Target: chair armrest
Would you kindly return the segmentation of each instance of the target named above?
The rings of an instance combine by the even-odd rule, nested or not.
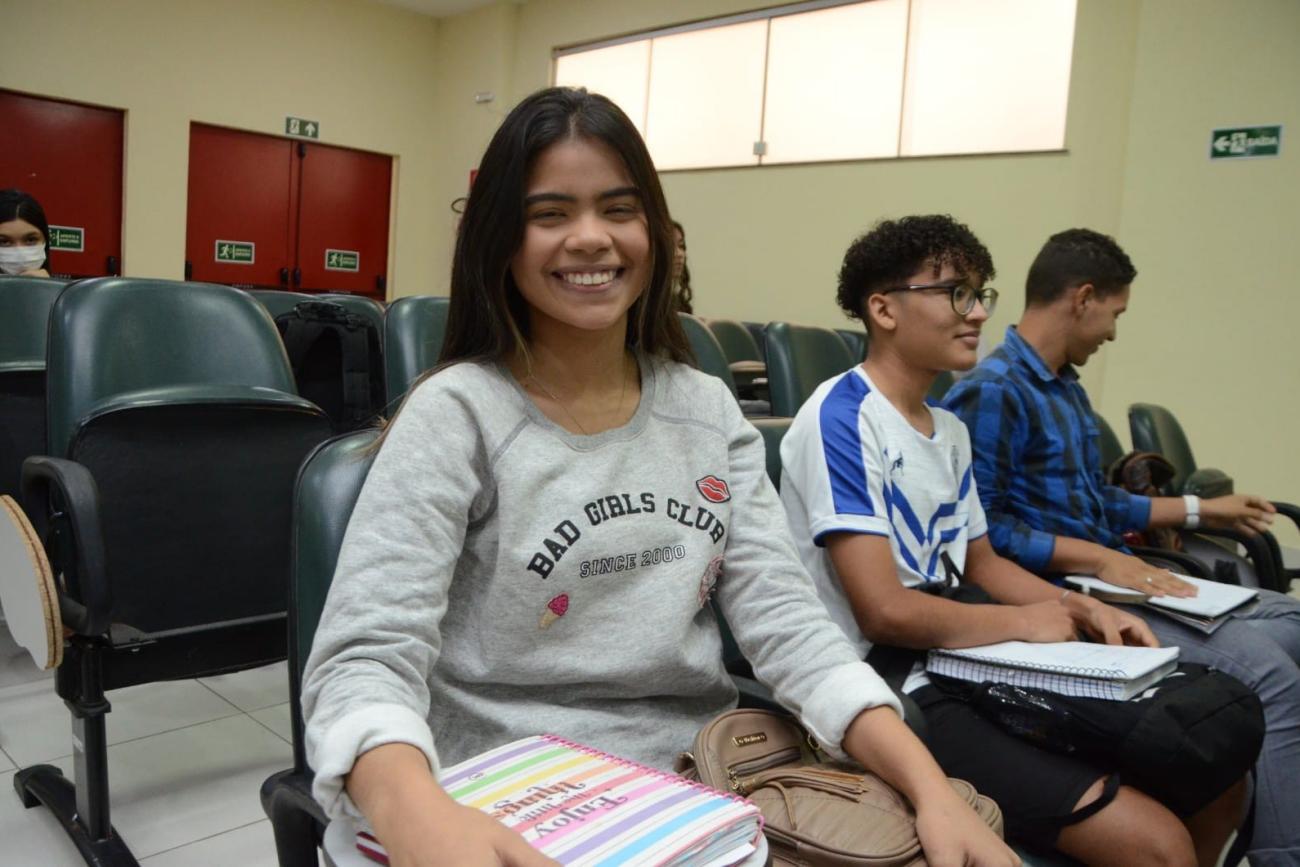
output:
[[[97,636],[107,633],[111,621],[112,599],[107,577],[97,486],[89,471],[82,465],[70,460],[45,456],[31,456],[23,462],[21,485],[24,508],[29,514],[48,516],[49,535],[44,541],[61,579],[57,583],[62,623],[80,635]],[[64,520],[72,536],[67,542],[71,549],[72,563],[60,562],[64,546],[58,543]]]
[[[1191,473],[1183,482],[1181,493],[1193,495],[1203,498],[1212,498],[1232,494],[1234,490],[1234,480],[1221,470],[1210,468],[1201,468]]]
[[[1277,510],[1278,514],[1289,519],[1300,529],[1300,507],[1289,503],[1278,501],[1273,501],[1273,505]]]
[[[1225,539],[1240,545],[1245,549],[1247,557],[1254,567],[1260,587],[1286,593],[1288,583],[1283,575],[1278,573],[1281,568],[1280,557],[1275,553],[1276,543],[1266,534],[1249,535],[1234,530],[1200,527],[1194,532],[1203,537]]]
[[[1191,577],[1212,580],[1214,576],[1210,574],[1204,564],[1194,558],[1179,552],[1156,548],[1137,546],[1130,546],[1130,550],[1137,556],[1146,562],[1164,568],[1173,567],[1173,571],[1179,571]]]

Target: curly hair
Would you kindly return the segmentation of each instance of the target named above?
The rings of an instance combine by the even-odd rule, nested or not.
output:
[[[1039,306],[1049,304],[1062,297],[1069,288],[1092,282],[1098,298],[1112,295],[1133,282],[1138,273],[1128,256],[1112,237],[1086,228],[1072,228],[1051,236],[1031,264],[1026,281],[1026,306]]]
[[[930,266],[937,272],[948,263],[964,275],[976,277],[982,282],[992,279],[996,273],[990,253],[967,226],[944,214],[936,214],[881,221],[851,244],[846,253],[839,274],[837,301],[847,316],[866,322],[865,303],[869,296],[905,282],[923,267]]]

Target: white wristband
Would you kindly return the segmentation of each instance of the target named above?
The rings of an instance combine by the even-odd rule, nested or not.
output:
[[[1186,514],[1184,525],[1185,529],[1197,529],[1200,524],[1200,498],[1194,495],[1184,495],[1183,499],[1185,504]]]

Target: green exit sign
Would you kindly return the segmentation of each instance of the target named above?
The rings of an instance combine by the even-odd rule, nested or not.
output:
[[[319,123],[315,121],[296,117],[286,116],[285,121],[285,135],[313,139],[319,139]]]
[[[334,271],[359,272],[359,251],[337,249],[325,249],[325,270]]]
[[[216,240],[214,247],[214,256],[216,263],[253,264],[255,260],[255,242]]]
[[[76,252],[84,252],[84,228],[49,225],[49,249]]]
[[[1211,134],[1210,155],[1211,160],[1263,157],[1270,157],[1279,155],[1282,130],[1281,125],[1256,127],[1215,129]]]

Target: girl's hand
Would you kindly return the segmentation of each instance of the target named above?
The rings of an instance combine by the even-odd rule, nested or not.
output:
[[[558,867],[558,863],[542,854],[530,845],[518,834],[477,809],[454,804],[417,819],[405,816],[401,822],[387,821],[389,839],[378,837],[388,853],[391,867],[515,867]]]
[[[1021,860],[973,810],[950,789],[945,797],[937,794],[927,798],[917,808],[916,830],[927,862],[932,867],[1019,867]]]

